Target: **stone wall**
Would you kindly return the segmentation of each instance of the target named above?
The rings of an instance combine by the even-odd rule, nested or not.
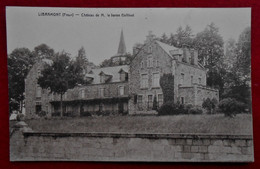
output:
[[[244,135],[216,135],[194,134],[133,134],[111,133],[52,133],[24,132],[22,136],[18,131],[12,135],[11,139],[16,137],[16,142],[11,141],[10,148],[11,152],[10,159],[12,161],[29,161],[33,160],[44,161],[62,161],[66,160],[71,161],[182,161],[193,162],[191,161],[215,162],[219,161],[223,162],[227,161],[238,162],[250,162],[254,161],[253,152],[253,145],[252,136]],[[20,143],[20,147],[16,145]]]
[[[171,73],[172,71],[172,61],[170,57],[168,55],[158,44],[153,41],[144,45],[141,50],[132,62],[131,61],[129,72],[129,93],[132,95],[130,100],[129,101],[129,112],[130,114],[134,114],[138,113],[137,103],[136,105],[134,102],[133,95],[142,95],[143,97],[143,103],[144,111],[147,110],[148,95],[153,95],[162,94],[162,91],[160,87],[161,86],[155,87],[152,86],[152,79],[153,73],[159,73],[161,77],[164,73]],[[141,88],[141,75],[143,74],[147,74],[148,76],[148,87],[146,88]],[[148,67],[148,59],[152,60],[152,66]],[[151,48],[151,52],[149,52],[148,48]],[[143,68],[142,66],[143,63]]]

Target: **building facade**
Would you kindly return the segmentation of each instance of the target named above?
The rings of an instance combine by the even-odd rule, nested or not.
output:
[[[188,104],[201,106],[203,101],[208,98],[212,98],[219,99],[219,95],[218,90],[210,88],[206,86],[206,70],[198,61],[198,52],[187,47],[177,48],[168,45],[157,40],[154,35],[150,32],[144,43],[134,46],[133,51],[133,59],[129,65],[125,65],[100,68],[94,68],[85,72],[85,80],[88,81],[88,85],[81,85],[69,90],[64,94],[63,101],[63,114],[69,114],[75,116],[94,114],[99,112],[103,112],[119,114],[138,114],[155,113],[152,109],[154,97],[156,97],[159,108],[163,103],[163,94],[159,83],[161,75],[171,73],[174,77],[174,101],[178,101],[182,104]],[[38,112],[43,111],[47,112],[48,116],[52,116],[59,115],[61,110],[60,103],[60,97],[40,88],[37,84],[37,77],[39,76],[44,64],[52,64],[46,59],[37,62],[30,71],[26,79],[25,86],[26,99],[25,104],[27,118],[33,118]],[[126,49],[123,35],[123,31],[121,34],[118,52],[113,58],[121,58],[126,53]]]
[[[164,74],[172,74],[174,77],[174,99],[176,103],[178,101],[182,104],[189,104],[197,106],[202,106],[203,101],[208,98],[212,99],[214,98],[219,100],[219,94],[218,90],[210,88],[206,86],[206,70],[198,61],[198,51],[187,47],[180,48],[176,48],[156,40],[155,36],[150,32],[145,41],[144,44],[139,44],[134,47],[133,51],[134,57],[135,57],[130,65],[129,72],[130,76],[129,87],[131,97],[136,99],[129,99],[129,110],[130,114],[148,113],[153,112],[152,109],[154,97],[156,96],[159,108],[163,102],[163,94],[159,83],[160,77]]]

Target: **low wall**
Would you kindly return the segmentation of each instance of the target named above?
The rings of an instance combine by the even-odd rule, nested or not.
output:
[[[242,135],[225,135],[185,134],[133,134],[111,133],[44,133],[28,131],[23,132],[17,131],[12,135],[11,139],[15,139],[15,141],[11,141],[10,148],[11,151],[10,156],[10,161],[29,161],[33,160],[44,161],[125,161],[185,161],[189,162],[196,161],[214,162],[219,161],[223,162],[227,161],[240,162],[251,162],[254,160],[253,153],[253,145],[252,136]]]

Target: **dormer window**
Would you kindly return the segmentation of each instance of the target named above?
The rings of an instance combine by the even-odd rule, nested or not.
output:
[[[112,79],[112,75],[106,74],[102,71],[101,71],[99,75],[100,75],[100,83],[104,83],[108,82]]]
[[[104,75],[100,75],[100,83],[105,83],[105,76]]]
[[[120,76],[120,81],[128,81],[128,73],[122,69],[121,68],[119,72]]]

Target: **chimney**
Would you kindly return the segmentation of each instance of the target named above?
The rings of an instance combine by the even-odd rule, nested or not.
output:
[[[182,61],[186,63],[188,62],[188,45],[184,44],[183,46],[182,44],[183,53],[183,57]]]
[[[145,43],[149,43],[150,42],[154,39],[155,35],[153,35],[152,31],[149,31],[148,36],[147,34]]]

